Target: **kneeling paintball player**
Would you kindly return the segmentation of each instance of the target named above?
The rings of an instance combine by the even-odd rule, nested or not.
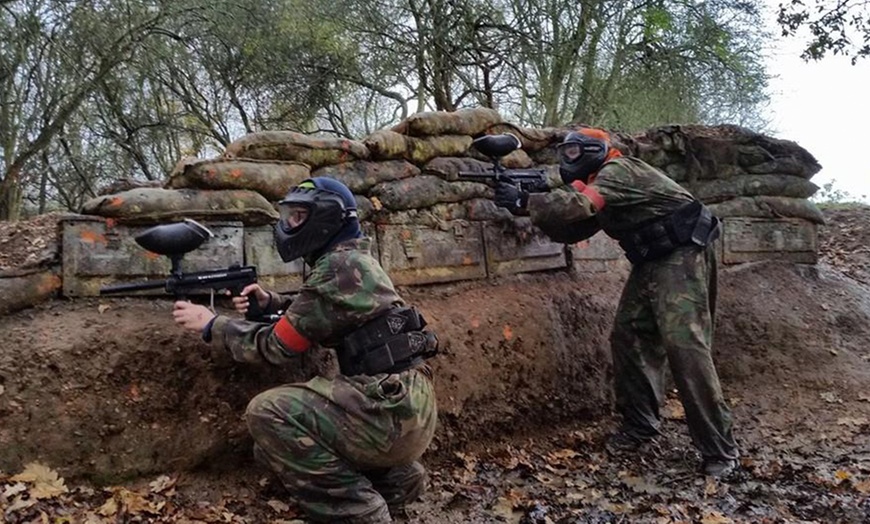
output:
[[[235,361],[281,365],[292,361],[315,344],[336,349],[341,374],[332,379],[317,378],[268,390],[251,399],[245,417],[255,443],[254,456],[273,470],[312,521],[340,523],[391,523],[391,513],[422,494],[428,480],[425,470],[418,460],[431,442],[436,424],[436,403],[431,371],[425,361],[437,351],[436,335],[423,329],[426,323],[415,308],[407,307],[379,263],[370,255],[370,240],[362,236],[353,194],[340,182],[323,176],[301,182],[279,204],[281,218],[274,231],[279,254],[286,263],[302,257],[311,268],[297,296],[291,298],[263,290],[258,284],[249,285],[233,301],[237,311],[244,313],[253,299],[265,313],[283,313],[274,325],[216,315],[205,306],[176,301],[173,316],[182,327],[201,332],[205,340],[230,352]]]
[[[611,137],[605,130],[585,128],[569,133],[558,147],[561,179],[574,190],[530,193],[502,181],[496,188],[495,203],[517,215],[526,215],[555,241],[573,243],[589,237],[600,229],[619,242],[633,266],[622,293],[610,339],[614,370],[617,407],[622,415],[622,427],[606,444],[611,452],[633,450],[660,434],[659,408],[665,392],[665,361],[669,366],[685,411],[690,436],[703,458],[702,472],[711,476],[726,476],[737,467],[738,450],[732,435],[732,417],[723,395],[711,353],[717,285],[717,264],[713,242],[721,232],[718,219],[690,193],[660,171],[638,159],[623,155],[611,145]]]

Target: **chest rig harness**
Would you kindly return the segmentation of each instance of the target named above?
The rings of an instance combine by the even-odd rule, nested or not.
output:
[[[643,224],[636,230],[618,239],[620,245],[625,252],[626,256],[632,264],[655,260],[669,254],[681,246],[694,245],[703,247],[709,245],[719,237],[721,230],[719,218],[713,216],[708,208],[698,201],[694,201],[680,207],[670,215]]]
[[[337,355],[341,373],[347,376],[362,375],[375,375],[381,373],[397,373],[416,366],[437,353],[438,345],[437,337],[433,332],[425,331],[426,321],[414,307],[403,307],[393,309],[360,327],[345,337],[338,348]]]

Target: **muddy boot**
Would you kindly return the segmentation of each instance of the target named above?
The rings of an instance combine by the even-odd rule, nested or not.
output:
[[[729,477],[735,473],[739,467],[739,462],[735,459],[705,459],[702,466],[702,470],[705,475],[716,478],[724,479]]]
[[[605,447],[608,452],[613,455],[617,455],[623,453],[636,451],[646,444],[652,442],[653,438],[641,438],[623,430],[620,430],[609,437],[605,443]]]
[[[385,500],[392,514],[399,516],[403,511],[404,505],[417,499],[425,490],[428,484],[428,476],[426,470],[419,462],[415,461],[407,465],[366,473],[366,477],[371,481],[374,488]]]

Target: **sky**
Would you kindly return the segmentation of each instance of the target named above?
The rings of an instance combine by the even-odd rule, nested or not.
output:
[[[768,114],[771,118],[769,134],[782,139],[793,140],[812,154],[823,167],[811,180],[820,187],[833,180],[833,188],[850,193],[851,199],[870,203],[870,134],[865,131],[870,125],[870,59],[859,60],[853,67],[849,58],[841,56],[829,56],[817,62],[804,62],[800,57],[804,38],[782,38],[776,28],[776,7],[781,0],[764,0],[769,5],[766,16],[774,36],[768,55],[768,72],[775,77],[770,80],[771,102]]]

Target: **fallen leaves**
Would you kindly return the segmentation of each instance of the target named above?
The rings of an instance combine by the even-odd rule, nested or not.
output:
[[[12,477],[11,480],[17,482],[21,482],[29,484],[28,490],[30,498],[37,500],[44,499],[50,499],[68,492],[63,479],[59,477],[57,473],[46,466],[39,463],[34,462],[26,465],[23,472]]]
[[[668,398],[661,410],[662,416],[667,419],[674,420],[685,420],[685,410],[681,402],[676,398]]]
[[[820,398],[824,401],[828,403],[834,403],[841,404],[844,402],[839,398],[835,392],[820,392]]]
[[[701,524],[733,524],[734,521],[720,512],[716,511],[711,511],[713,512],[705,513],[701,519]]]

